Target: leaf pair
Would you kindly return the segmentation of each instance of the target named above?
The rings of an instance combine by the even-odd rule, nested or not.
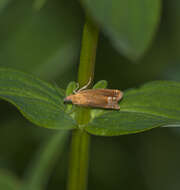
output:
[[[101,110],[92,109],[91,114],[92,118],[90,122],[85,126],[85,130],[92,134],[98,135],[109,136],[127,134],[140,132],[161,126],[180,125],[180,83],[171,81],[159,81],[146,84],[139,89],[133,89],[125,91],[123,100],[120,103],[120,111],[108,110]],[[67,107],[62,103],[66,93],[61,89],[40,80],[24,73],[6,69],[0,69],[0,97],[15,105],[25,117],[33,123],[39,126],[54,129],[74,129],[79,127],[69,111],[71,110],[71,106]],[[66,95],[70,94],[76,86],[75,83],[70,83],[69,87],[67,88]],[[105,81],[98,84],[93,88],[104,87],[107,85]]]

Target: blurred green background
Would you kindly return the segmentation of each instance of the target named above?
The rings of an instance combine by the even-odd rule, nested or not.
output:
[[[76,79],[77,75],[80,46],[84,17],[83,9],[77,1],[69,0],[47,0],[43,6],[36,1],[12,0],[0,0],[0,67],[9,67],[33,74],[42,79],[56,84],[63,89],[69,82]],[[89,189],[115,190],[120,189],[127,190],[131,189],[152,190],[178,190],[180,187],[180,153],[179,149],[180,143],[180,130],[177,128],[159,128],[150,131],[134,135],[114,137],[104,137],[92,136],[91,141],[91,147],[89,175]],[[109,88],[115,88],[123,90],[129,88],[133,88],[152,80],[173,80],[180,81],[180,1],[176,0],[172,1],[168,0],[164,0],[162,9],[161,18],[157,32],[151,46],[142,58],[133,62],[121,55],[112,45],[106,35],[100,34],[97,55],[95,73],[95,81],[106,79],[109,83]],[[4,101],[0,101],[0,169],[1,173],[8,172],[17,177],[18,183],[22,183],[28,167],[40,147],[52,135],[58,132],[35,126],[23,118],[16,108]],[[47,189],[65,189],[66,185],[69,147],[69,138],[50,176]],[[4,181],[0,174],[0,185]]]

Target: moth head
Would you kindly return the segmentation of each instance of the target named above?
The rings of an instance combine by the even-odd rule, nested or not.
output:
[[[64,104],[72,104],[72,100],[71,96],[66,96],[68,97],[64,98]]]
[[[84,101],[86,101],[86,99],[82,97],[84,96],[78,93],[77,94],[73,94],[68,96],[64,99],[64,103],[68,103],[78,105],[83,104]]]

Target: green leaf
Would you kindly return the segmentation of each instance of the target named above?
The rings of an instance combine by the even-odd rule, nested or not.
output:
[[[48,141],[43,145],[37,153],[37,154],[35,158],[30,165],[26,175],[23,188],[20,190],[41,190],[45,189],[49,179],[52,174],[53,173],[51,173],[54,168],[54,166],[58,160],[60,155],[62,154],[64,146],[65,145],[67,141],[68,133],[66,132],[61,131],[52,135]]]
[[[5,190],[19,190],[20,184],[20,183],[17,177],[9,172],[10,171],[2,170],[0,172],[0,189]]]
[[[47,1],[48,0],[34,0],[34,7],[36,10],[40,10],[45,4]]]
[[[34,0],[27,1],[19,0],[8,0],[12,1],[2,13],[0,19],[0,27],[1,31],[0,40],[0,49],[1,67],[8,67],[26,72],[32,72],[46,80],[58,79],[62,82],[63,81],[62,77],[64,73],[69,71],[73,64],[77,61],[79,53],[79,48],[78,50],[81,35],[82,21],[80,7],[77,2],[72,0],[68,1],[64,0],[61,1],[57,0],[47,0],[45,6],[39,11],[35,11],[33,7]],[[1,2],[6,0],[0,0]],[[39,0],[39,2],[45,0]]]
[[[77,88],[77,83],[75,81],[71,81],[68,85],[66,89],[66,96],[68,96],[72,94],[73,94],[73,93]],[[75,115],[74,116],[73,109],[73,104],[66,104],[66,113],[70,114],[73,119]]]
[[[76,90],[77,86],[77,83],[75,81],[71,81],[68,85],[66,89],[66,96],[68,96],[72,94],[73,94],[74,90]]]
[[[5,6],[9,6],[7,5],[13,0],[1,0],[0,3],[0,12],[5,8],[7,7]]]
[[[150,44],[157,28],[158,23],[160,18],[161,6],[161,0],[110,0],[83,0],[82,2],[88,10],[93,17],[97,20],[102,27],[104,31],[109,37],[116,48],[122,53],[126,56],[132,59],[135,59],[139,57],[143,54]]]
[[[24,116],[29,120],[35,124],[39,126],[54,129],[71,129],[76,126],[75,122],[69,115],[65,113],[65,106],[63,103],[64,91],[55,87],[38,79],[37,79],[30,75],[20,72],[7,69],[0,69],[0,98],[8,101],[17,107]]]
[[[106,88],[107,88],[108,82],[105,80],[101,80],[97,82],[93,87],[93,89]]]
[[[103,114],[98,117],[95,117],[86,127],[86,129],[89,133],[97,135],[108,136],[137,133],[148,130],[157,127],[163,126],[180,125],[180,83],[171,81],[158,81],[156,82],[152,82],[145,85],[138,89],[133,89],[125,91],[123,99],[120,103],[120,111],[104,111]]]

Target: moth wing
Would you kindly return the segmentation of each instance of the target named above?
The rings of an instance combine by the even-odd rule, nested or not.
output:
[[[119,90],[109,89],[87,89],[89,90],[85,90],[78,92],[81,94],[88,94],[90,96],[98,95],[102,95],[106,97],[116,97],[116,99],[118,102],[121,98],[122,100],[123,94],[123,92]]]
[[[99,91],[103,93],[108,97],[110,96],[111,97],[116,97],[116,101],[118,102],[121,98],[122,100],[123,95],[123,92],[119,90],[115,89],[98,89]]]
[[[114,109],[119,110],[120,108],[120,107],[118,103],[119,102],[115,102],[114,100],[114,102],[106,104],[104,107],[104,108],[109,109]]]
[[[102,108],[109,109],[115,109],[119,110],[120,108],[118,104],[117,99],[115,100],[114,101],[112,97],[110,102],[108,98],[108,96],[105,96],[101,94],[98,93],[94,94],[88,93],[87,94],[83,94],[84,97],[86,101],[81,104],[81,106],[90,107]]]

